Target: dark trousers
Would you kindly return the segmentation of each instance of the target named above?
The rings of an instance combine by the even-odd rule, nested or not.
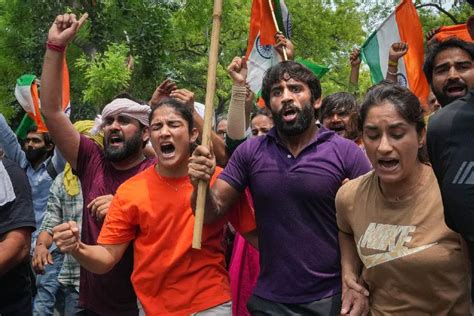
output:
[[[336,316],[340,315],[341,305],[341,294],[336,295],[313,302],[298,304],[289,304],[273,302],[254,295],[251,296],[247,304],[247,308],[252,316],[278,315],[293,316],[303,315],[326,316]]]

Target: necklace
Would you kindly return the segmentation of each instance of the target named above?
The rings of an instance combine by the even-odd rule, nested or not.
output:
[[[157,172],[158,175],[161,180],[176,192],[178,192],[180,188],[184,187],[188,182],[187,180],[177,186],[170,183],[164,178],[161,176],[159,172]]]

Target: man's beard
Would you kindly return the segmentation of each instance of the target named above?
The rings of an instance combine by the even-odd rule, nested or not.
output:
[[[142,147],[143,143],[141,137],[141,132],[139,129],[129,140],[123,140],[123,145],[117,148],[110,146],[110,134],[107,139],[104,136],[104,154],[105,158],[112,162],[119,162],[137,154]]]
[[[272,111],[273,117],[277,131],[287,136],[294,136],[299,135],[306,131],[310,126],[314,117],[314,110],[310,103],[303,105],[302,109],[297,108],[292,105],[289,106],[296,112],[296,119],[290,122],[285,122],[283,119],[283,115],[284,111],[289,107],[284,105],[281,110],[277,112]]]
[[[443,87],[441,91],[433,88],[432,90],[437,99],[439,104],[443,107],[466,95],[469,90],[469,88],[466,84],[461,82],[462,83],[456,83],[460,86],[463,86],[466,93],[462,96],[449,96],[447,90],[448,85],[449,87],[449,82],[447,86]]]
[[[27,160],[31,163],[29,164],[36,164],[36,163],[44,161],[47,157],[47,152],[48,152],[46,147],[39,147],[41,148],[31,149],[24,149]]]

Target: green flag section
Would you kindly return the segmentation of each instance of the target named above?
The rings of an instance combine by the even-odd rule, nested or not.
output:
[[[18,138],[23,139],[25,139],[27,135],[27,133],[30,127],[35,123],[31,117],[27,114],[25,114],[18,127],[15,132]]]
[[[296,61],[304,65],[312,71],[319,80],[330,70],[329,67],[321,65],[315,63],[310,60],[300,59],[302,58],[296,58],[295,62]]]
[[[329,67],[321,65],[315,63],[310,60],[306,60],[301,58],[296,58],[295,61],[302,64],[312,71],[316,77],[320,80],[330,69]],[[261,108],[264,108],[265,106],[263,99],[261,97],[261,91],[260,89],[256,95],[256,105]]]
[[[429,93],[429,86],[422,70],[424,59],[423,34],[421,24],[416,9],[411,0],[402,0],[395,10],[379,27],[375,32],[371,34],[361,48],[362,58],[368,65],[370,69],[372,82],[375,84],[383,80],[387,72],[389,51],[392,44],[398,42],[406,42],[409,48],[407,54],[399,60],[397,78],[400,85],[408,87],[420,100],[421,104],[426,104],[426,99]]]

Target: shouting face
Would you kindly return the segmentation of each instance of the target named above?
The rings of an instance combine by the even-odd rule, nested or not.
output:
[[[474,88],[474,62],[466,51],[459,48],[448,48],[437,55],[434,61],[432,80],[432,90],[442,107],[467,94],[469,90]]]
[[[301,134],[307,130],[314,121],[314,108],[312,102],[311,93],[308,86],[304,83],[291,78],[286,79],[288,80],[282,80],[271,87],[270,96],[270,105],[274,122],[278,131],[283,134],[289,136],[293,136]]]

